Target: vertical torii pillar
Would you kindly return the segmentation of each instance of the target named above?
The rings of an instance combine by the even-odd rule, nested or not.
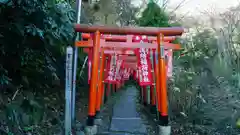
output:
[[[100,69],[98,81],[97,93],[96,98],[96,112],[95,117],[96,115],[95,119],[96,117],[95,123],[99,125],[102,123],[100,117],[99,119],[99,115],[102,103],[103,91],[104,85],[103,80],[103,76],[105,64],[106,59],[105,61],[104,49],[105,48],[101,47],[100,65]]]
[[[159,73],[159,80],[158,80],[160,85],[159,86],[159,90],[160,90],[158,94],[160,99],[158,99],[158,104],[161,104],[157,107],[160,107],[159,122],[159,134],[162,135],[170,135],[171,133],[171,127],[169,126],[168,113],[168,107],[167,90],[167,84],[166,80],[167,80],[166,74],[165,61],[164,49],[163,40],[163,34],[158,34],[157,37],[157,42],[158,46],[157,50],[158,56],[158,62],[156,67],[158,67]]]
[[[93,42],[93,60],[91,76],[90,84],[89,99],[89,105],[88,112],[87,125],[85,129],[86,133],[90,135],[98,134],[97,133],[97,127],[94,122],[96,114],[96,102],[97,90],[98,76],[99,59],[100,41],[100,33],[101,32],[97,31],[94,33]]]

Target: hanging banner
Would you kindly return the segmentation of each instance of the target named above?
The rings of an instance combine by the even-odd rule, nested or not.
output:
[[[127,69],[126,80],[129,80],[131,73],[131,69],[129,68]]]
[[[172,67],[173,69],[172,65],[173,67],[172,63],[172,59],[173,53],[172,49],[168,49],[170,50],[165,50],[165,53],[166,65],[167,77],[172,77],[172,69],[173,71]]]
[[[149,49],[141,48],[139,49],[137,49],[136,54],[139,59],[138,61],[139,73],[139,83],[142,87],[143,86],[151,85],[153,81],[152,80],[151,66],[150,55]]]
[[[120,73],[119,77],[120,76],[118,80],[118,83],[121,83],[125,80],[123,79],[124,69],[122,68],[120,68],[119,75]]]
[[[126,69],[123,69],[123,80],[128,80],[130,76],[130,70],[132,69],[128,68],[124,68]]]
[[[121,69],[122,80],[128,80],[130,76],[130,74],[131,68],[127,67],[126,68],[127,63],[124,59],[122,62]]]
[[[152,67],[151,68],[150,54],[150,50],[146,48],[139,48],[135,50],[135,53],[138,59],[138,70],[139,74],[138,75],[139,85],[142,86],[146,86],[151,85],[153,81],[152,80],[152,75],[151,71]],[[134,36],[133,38],[133,42],[137,42],[141,43],[148,42],[148,40],[146,36]]]
[[[115,76],[116,83],[120,83],[121,81],[121,75],[120,70],[122,66],[123,60],[118,59],[118,55],[117,58],[116,63],[117,61],[116,65]]]
[[[107,71],[108,77],[107,75],[106,82],[111,83],[116,83],[116,79],[115,75],[116,69],[116,55],[111,55],[113,56],[109,56],[109,60],[108,61],[109,63]]]
[[[108,55],[106,55],[106,60],[105,58],[106,62],[105,60],[106,65],[104,69],[104,80],[103,78],[104,82],[107,82],[108,74],[109,69],[110,71],[110,56]]]
[[[121,83],[124,79],[124,72],[125,70],[123,66],[124,61],[123,60],[120,68],[120,73],[121,79],[120,81]]]

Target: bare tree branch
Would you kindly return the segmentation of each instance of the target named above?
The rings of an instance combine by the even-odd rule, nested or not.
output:
[[[187,0],[182,0],[174,9],[174,11],[173,9],[170,13],[170,15],[174,13],[175,12],[184,5]],[[187,1],[189,2],[191,0]]]

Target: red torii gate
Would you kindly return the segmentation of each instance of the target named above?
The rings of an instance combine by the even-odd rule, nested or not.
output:
[[[93,49],[92,70],[91,75],[89,95],[89,109],[88,114],[87,127],[89,132],[94,126],[94,121],[96,117],[96,113],[100,112],[101,103],[101,99],[103,91],[103,82],[104,64],[106,60],[105,51],[112,51],[112,53],[116,53],[116,50],[112,50],[112,48],[121,48],[119,52],[123,54],[129,54],[123,51],[128,48],[147,48],[156,49],[158,63],[153,63],[155,68],[154,67],[156,82],[156,95],[151,95],[157,97],[157,109],[160,115],[159,119],[159,124],[161,129],[165,129],[168,125],[168,111],[167,98],[166,79],[166,75],[164,49],[180,49],[180,45],[178,45],[167,42],[168,41],[174,40],[175,37],[163,37],[166,36],[180,36],[183,32],[183,28],[177,27],[164,28],[144,27],[146,28],[140,27],[136,28],[132,27],[117,27],[95,26],[91,26],[79,24],[75,24],[75,31],[77,32],[88,33],[83,35],[83,39],[85,39],[88,41],[79,41],[75,43],[75,46],[80,47],[92,47]],[[140,35],[153,36],[149,39],[151,39],[152,43],[144,43],[144,45],[139,43],[133,43],[129,35]],[[101,40],[101,34],[105,34],[128,35],[126,36],[116,36],[106,37],[104,36]],[[99,63],[99,52],[101,52],[101,59]],[[94,33],[92,39],[89,33]],[[98,77],[99,66],[100,64],[100,72]],[[86,49],[84,50],[87,52],[90,50]],[[121,41],[116,42],[117,39]],[[98,90],[96,90],[97,86],[98,84]]]
[[[115,50],[108,50],[104,49],[104,53],[107,54],[114,54],[112,53],[120,54],[124,54],[120,56],[119,55],[119,59],[126,60],[124,61],[129,60],[130,56],[123,56],[129,54],[134,54],[133,50],[130,50],[128,49],[124,51],[124,49],[120,50],[116,50],[116,47]],[[112,41],[113,44],[113,42],[116,44],[115,42],[126,42],[127,40],[127,38],[132,39],[130,36],[130,38],[126,36],[106,35],[101,35],[101,38],[105,39],[105,41]],[[179,49],[181,45],[177,44],[167,43],[177,38],[175,37],[171,36],[173,37],[164,37],[164,41],[168,41],[168,42],[164,42],[164,48],[167,49]],[[137,65],[136,61],[137,61],[135,57],[135,59],[131,61],[135,61],[135,63],[127,63],[125,62],[123,63],[125,68],[127,67],[131,68],[136,69],[136,65]],[[151,101],[153,108],[152,110],[154,110],[156,103],[154,96],[154,89],[152,85],[151,88]],[[77,44],[75,45],[80,46],[91,47],[93,46],[91,42],[87,42],[90,44],[85,44],[87,43],[83,41],[79,41],[75,43]],[[86,33],[82,34],[82,38],[85,39],[90,39],[91,37],[91,35],[89,34],[84,34]],[[156,38],[152,37],[151,37],[147,39],[151,41],[153,42],[156,42]],[[84,48],[84,51],[87,53],[89,53],[89,48]],[[128,46],[127,47],[131,46],[132,42],[127,42]],[[104,48],[108,47],[112,47],[109,42],[108,45]],[[153,47],[149,46],[147,47],[151,48]],[[143,87],[143,89],[146,89],[146,87]],[[146,97],[144,93],[143,93],[144,95],[142,96]],[[152,48],[156,48],[155,46]],[[152,84],[155,85],[155,83]],[[145,91],[147,90],[142,90]],[[150,45],[152,45],[151,43]],[[102,46],[104,46],[103,44]],[[109,86],[108,88],[110,88]],[[110,91],[109,89],[108,91]]]

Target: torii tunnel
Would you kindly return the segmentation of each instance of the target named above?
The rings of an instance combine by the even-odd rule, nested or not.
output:
[[[137,82],[141,89],[141,93],[143,104],[148,105],[146,97],[147,97],[146,87],[150,87],[150,106],[157,109],[158,117],[158,123],[160,130],[165,130],[169,128],[168,107],[167,84],[167,77],[171,75],[171,71],[168,71],[172,63],[172,51],[178,50],[182,49],[180,45],[171,43],[173,41],[184,32],[184,29],[180,27],[168,27],[164,28],[148,27],[119,27],[97,26],[93,26],[81,24],[74,24],[75,32],[81,33],[81,41],[76,41],[74,46],[84,48],[84,50],[88,55],[88,78],[90,87],[89,91],[88,112],[88,116],[86,124],[86,128],[87,134],[91,135],[95,134],[92,130],[95,125],[95,120],[103,105],[103,97],[105,92],[107,96],[109,96],[110,84],[112,85],[114,90],[117,92],[132,75]]]

